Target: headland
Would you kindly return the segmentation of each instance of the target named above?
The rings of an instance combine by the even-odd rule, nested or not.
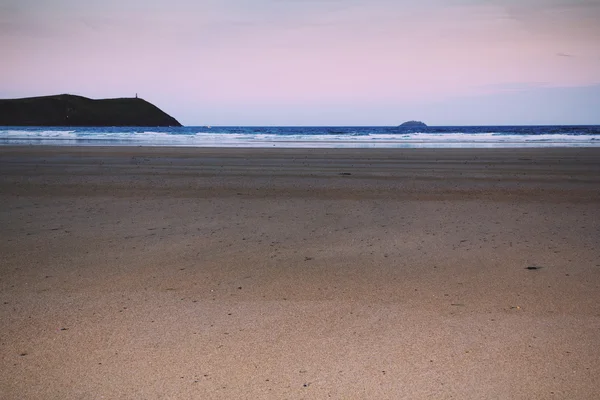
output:
[[[95,126],[99,127],[114,126],[158,126],[165,127],[181,125],[177,120],[164,112],[154,105],[140,98],[122,98],[94,100],[85,97],[66,94],[62,95],[13,99],[0,99],[0,125],[7,126]]]

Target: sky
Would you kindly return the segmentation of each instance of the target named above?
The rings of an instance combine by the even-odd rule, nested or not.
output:
[[[67,93],[94,98],[133,97],[137,93],[186,125],[236,126],[241,125],[396,125],[407,120],[420,120],[433,125],[600,124],[600,0],[164,0],[0,0],[0,99]]]

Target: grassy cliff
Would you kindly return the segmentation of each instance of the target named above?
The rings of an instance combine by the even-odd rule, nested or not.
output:
[[[179,122],[152,104],[140,98],[125,98],[94,100],[79,96],[63,94],[62,95],[16,99],[0,99],[0,125],[5,126],[182,126]]]

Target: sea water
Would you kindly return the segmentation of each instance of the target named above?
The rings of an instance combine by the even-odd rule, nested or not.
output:
[[[411,129],[396,127],[199,127],[163,128],[125,127],[0,127],[0,145],[105,146],[161,146],[192,147],[246,147],[265,148],[269,147],[302,148],[507,148],[540,147],[600,147],[600,126],[445,126]]]

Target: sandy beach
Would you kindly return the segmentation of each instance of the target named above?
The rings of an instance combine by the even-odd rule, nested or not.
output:
[[[600,386],[600,148],[543,149],[251,149],[4,146],[0,154],[0,399],[597,399]]]

